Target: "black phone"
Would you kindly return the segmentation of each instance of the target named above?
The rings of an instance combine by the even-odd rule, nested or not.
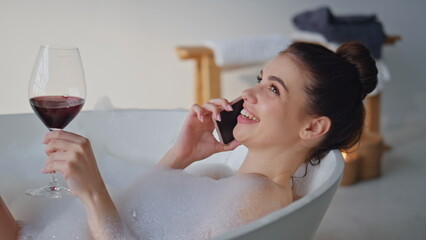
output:
[[[215,120],[215,126],[220,140],[223,144],[227,144],[231,142],[235,139],[233,135],[233,130],[234,128],[237,124],[237,118],[240,114],[240,113],[243,108],[243,106],[244,100],[240,97],[230,103],[232,107],[233,111],[228,112],[224,110],[220,112],[221,120],[222,121],[219,121]]]

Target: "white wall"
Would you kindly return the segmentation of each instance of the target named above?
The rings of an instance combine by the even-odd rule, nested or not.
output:
[[[48,43],[74,45],[80,48],[85,69],[88,88],[88,98],[84,110],[92,109],[96,101],[103,96],[109,96],[116,107],[125,108],[187,108],[193,103],[193,93],[194,67],[193,62],[179,60],[174,50],[176,45],[201,43],[203,40],[229,37],[250,36],[272,33],[292,33],[291,17],[298,12],[325,4],[329,5],[336,14],[365,14],[376,13],[385,26],[386,33],[403,35],[403,40],[394,47],[387,47],[384,51],[384,57],[392,70],[393,81],[389,85],[384,96],[384,110],[392,108],[400,108],[403,114],[416,109],[418,101],[426,100],[424,92],[426,72],[422,62],[426,56],[426,52],[422,46],[426,38],[424,29],[426,4],[422,1],[370,0],[349,1],[327,0],[314,1],[302,0],[215,0],[210,1],[188,0],[48,0],[0,0],[0,114],[31,112],[27,98],[27,85],[35,57],[41,44]],[[223,91],[225,97],[232,98],[253,82],[260,66],[254,68],[238,71],[225,72],[223,78],[224,82]],[[413,98],[414,104],[411,109],[401,105],[390,96],[397,92],[402,92],[405,96]],[[391,115],[384,118],[392,119]]]

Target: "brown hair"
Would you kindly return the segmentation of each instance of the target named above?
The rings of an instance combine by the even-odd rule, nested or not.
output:
[[[363,44],[356,42],[350,42],[342,44],[336,51],[336,53],[320,45],[309,43],[295,42],[279,54],[288,54],[307,71],[308,80],[304,87],[308,97],[308,104],[306,111],[310,114],[318,116],[327,116],[331,121],[331,127],[323,140],[310,153],[309,161],[313,164],[319,164],[322,158],[332,149],[347,149],[351,147],[359,141],[364,125],[365,112],[362,100],[364,99],[367,94],[374,90],[377,83],[377,69],[374,61],[369,51]]]

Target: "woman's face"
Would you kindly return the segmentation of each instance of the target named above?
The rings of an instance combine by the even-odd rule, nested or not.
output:
[[[243,91],[242,96],[244,100],[244,109],[238,118],[238,123],[234,130],[235,139],[249,148],[267,148],[271,147],[288,148],[293,147],[300,139],[299,134],[309,116],[305,111],[306,107],[307,97],[304,88],[306,77],[298,64],[294,62],[292,58],[287,55],[280,55],[267,64],[260,74],[258,85]]]

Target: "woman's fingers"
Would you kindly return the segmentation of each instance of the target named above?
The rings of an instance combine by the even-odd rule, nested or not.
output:
[[[233,150],[242,144],[238,142],[239,141],[233,140],[232,142],[224,146],[224,151],[228,151]]]
[[[57,171],[62,173],[65,174],[67,169],[66,170],[67,163],[70,158],[69,155],[71,154],[68,152],[55,152],[51,154],[50,154],[44,167],[42,170],[43,173],[49,173]]]
[[[208,111],[197,104],[194,104],[191,109],[192,109],[192,111],[196,113],[198,119],[202,122],[204,121],[204,116],[208,115],[209,114],[211,113],[209,112]]]
[[[80,155],[74,152],[53,152],[49,157],[42,171],[44,173],[61,172],[66,180],[69,176],[74,175],[79,172],[83,166],[89,167],[84,163],[83,162],[85,161],[78,161]]]
[[[80,198],[86,198],[93,189],[99,189],[104,187],[102,178],[97,167],[96,161],[91,148],[90,141],[86,138],[72,133],[61,131],[52,131],[46,135],[43,141],[46,145],[46,152],[48,158],[42,172],[45,173],[60,172],[66,180],[69,187],[74,195]]]
[[[232,107],[228,100],[227,100],[223,98],[215,98],[217,99],[212,99],[207,102],[202,106],[198,105],[199,104],[194,104],[191,109],[197,114],[198,119],[202,122],[204,122],[204,118],[209,115],[212,114],[216,120],[221,121],[220,113],[222,110],[231,111],[232,111]]]
[[[45,137],[42,143],[46,144],[45,153],[49,155],[54,152],[61,151],[67,151],[83,153],[89,151],[91,148],[89,140],[86,138],[76,134],[62,131],[53,131],[45,135]]]
[[[66,166],[66,161],[62,160],[61,161],[57,160],[59,161],[52,161],[45,165],[43,169],[42,168],[42,173],[46,173],[44,174],[55,172],[60,172],[65,176],[66,170],[65,172]]]
[[[227,99],[221,98],[215,98],[217,99],[212,99],[208,102],[203,105],[203,107],[212,112],[214,117],[217,121],[221,121],[221,119],[220,112],[224,110],[225,111],[231,111],[233,110],[231,105]]]
[[[233,110],[231,105],[229,101],[227,99],[221,98],[215,98],[217,99],[212,99],[207,103],[210,103],[221,107],[221,110],[231,111]]]
[[[89,164],[86,160],[91,159],[87,157],[90,156],[91,150],[89,141],[85,138],[75,134],[61,131],[55,131],[47,134],[44,141],[46,145],[45,152],[48,156],[48,158],[43,172],[47,172],[58,171],[64,174],[64,176],[68,175],[69,171],[71,170],[79,164]]]
[[[235,149],[236,148],[241,145],[240,143],[235,140],[233,140],[233,141],[226,145],[223,144],[219,142],[216,145],[216,152],[230,151]]]
[[[62,151],[68,151],[68,150],[73,148],[73,143],[71,143],[71,142],[59,139],[52,139],[50,140],[49,141],[47,145],[46,143],[45,151],[46,155],[50,156],[49,155],[55,152]]]
[[[46,134],[43,140],[43,144],[47,144],[53,139],[60,139],[76,143],[80,144],[88,140],[79,135],[73,133],[60,130],[54,130],[56,131],[51,131]]]
[[[214,103],[208,102],[203,105],[203,108],[211,112],[212,112],[212,113],[214,117],[217,121],[221,121],[220,114],[220,113],[222,110],[221,106],[219,105],[215,105]]]

